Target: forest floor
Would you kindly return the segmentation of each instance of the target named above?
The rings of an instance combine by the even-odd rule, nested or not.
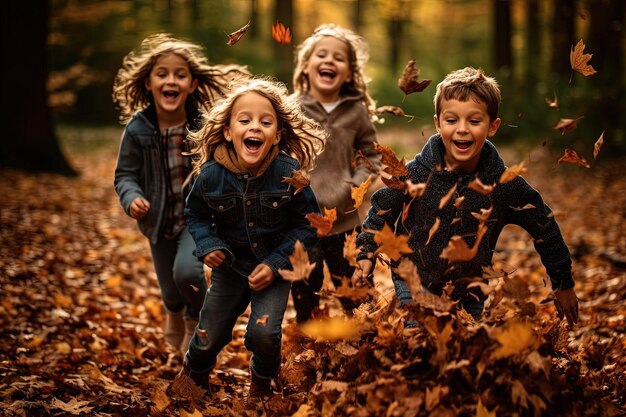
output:
[[[0,408],[4,416],[254,416],[258,415],[305,416],[625,416],[626,394],[626,215],[626,183],[623,179],[625,161],[594,161],[589,169],[571,164],[556,164],[557,158],[541,147],[521,156],[507,150],[502,157],[509,166],[524,160],[528,171],[524,175],[552,208],[573,256],[577,295],[580,300],[580,322],[572,328],[557,320],[546,276],[529,236],[519,228],[506,228],[498,244],[485,315],[476,322],[445,297],[419,297],[412,308],[396,309],[388,271],[378,268],[374,298],[357,311],[354,319],[345,319],[337,306],[336,291],[324,291],[324,315],[306,336],[295,324],[293,309],[289,309],[284,322],[283,365],[279,393],[256,407],[245,402],[250,357],[242,342],[248,317],[242,315],[212,377],[213,392],[200,399],[179,398],[169,387],[181,366],[182,356],[162,340],[163,311],[147,242],[122,210],[113,189],[113,175],[120,129],[105,129],[94,134],[91,130],[61,131],[64,149],[73,166],[82,174],[76,178],[0,170]],[[392,132],[380,135],[383,145],[400,140],[414,155],[423,143],[422,134],[414,145],[411,134]],[[417,321],[417,327],[409,328],[403,325],[405,318]]]

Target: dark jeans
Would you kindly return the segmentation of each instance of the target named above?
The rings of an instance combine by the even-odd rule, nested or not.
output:
[[[264,377],[273,377],[277,375],[281,361],[282,322],[285,314],[290,288],[289,283],[278,277],[266,288],[260,291],[252,291],[249,287],[248,278],[234,271],[229,267],[213,268],[210,286],[200,313],[200,319],[186,356],[186,361],[191,370],[199,372],[212,370],[215,366],[218,353],[232,340],[232,332],[237,320],[250,303],[251,311],[244,338],[245,347],[252,352],[251,369],[258,375]],[[206,330],[208,338],[201,338],[198,333],[199,329]]]
[[[321,238],[318,244],[311,250],[310,257],[311,262],[316,262],[316,266],[309,277],[308,282],[299,281],[292,283],[292,295],[296,312],[296,318],[298,322],[303,322],[309,320],[314,309],[319,306],[319,292],[323,283],[323,267],[325,261],[329,269],[333,283],[337,287],[341,286],[342,279],[350,279],[355,269],[343,256],[343,249],[346,238],[352,231],[326,236]],[[361,302],[357,302],[348,298],[340,298],[340,301],[346,313],[351,315],[353,309],[359,306]]]
[[[196,245],[186,227],[175,239],[160,238],[156,244],[150,244],[151,253],[164,305],[167,311],[178,312],[186,308],[185,317],[192,319],[197,319],[202,306],[207,287],[207,282],[204,274],[203,263],[192,253]]]

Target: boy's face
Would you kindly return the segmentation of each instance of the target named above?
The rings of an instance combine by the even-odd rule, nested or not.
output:
[[[248,92],[237,98],[234,103],[229,124],[223,129],[225,138],[233,143],[239,164],[244,168],[249,170],[255,175],[263,161],[270,151],[273,145],[279,144],[280,134],[277,129],[277,115],[269,99],[254,92]]]
[[[185,102],[188,96],[194,92],[198,84],[198,80],[193,79],[188,62],[180,56],[173,53],[171,53],[158,57],[145,83],[145,87],[152,92],[157,111],[157,115],[165,120],[159,120],[160,123],[166,120],[180,119],[185,120]]]
[[[331,36],[324,36],[318,41],[313,50],[306,66],[303,72],[308,76],[309,82],[310,94],[317,100],[321,102],[336,102],[339,98],[340,90],[344,83],[351,80],[350,58],[348,45],[343,41]]]
[[[434,116],[434,122],[438,132],[442,137],[446,152],[444,158],[447,169],[467,173],[472,173],[476,170],[485,141],[496,133],[501,123],[501,119],[490,120],[487,109],[487,104],[471,96],[468,101],[460,101],[456,99],[442,100],[440,114]]]

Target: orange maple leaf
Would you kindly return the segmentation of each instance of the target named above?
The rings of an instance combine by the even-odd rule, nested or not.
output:
[[[433,80],[426,80],[421,81],[417,81],[420,74],[420,69],[416,67],[416,61],[412,58],[406,65],[401,76],[398,80],[398,87],[407,95],[411,94],[415,92],[420,92],[427,88]]]
[[[380,179],[386,186],[393,189],[404,190],[407,188],[407,184],[404,182],[400,180],[395,176],[388,176],[381,175]]]
[[[410,119],[409,122],[413,120],[415,116],[406,114],[403,109],[397,106],[389,105],[383,105],[385,106],[378,107],[376,110],[377,113],[380,114],[387,112],[399,117],[406,117]]]
[[[576,45],[577,46],[572,46],[570,53],[570,61],[572,70],[578,72],[584,76],[590,76],[598,72],[587,62],[592,58],[593,54],[584,54],[585,45],[581,39]]]
[[[292,39],[291,31],[290,28],[284,26],[281,22],[277,21],[272,27],[272,36],[274,40],[280,44],[290,44]]]
[[[501,175],[499,179],[499,183],[503,184],[511,181],[523,173],[527,171],[524,165],[524,160],[521,163],[507,168]]]
[[[478,228],[476,240],[473,247],[469,248],[463,237],[456,235],[451,238],[446,248],[445,247],[440,256],[442,258],[448,259],[449,263],[460,261],[468,261],[472,259],[476,256],[480,243],[487,230],[487,226],[483,223],[481,223]]]
[[[453,196],[456,191],[457,187],[457,186],[456,182],[447,193],[442,198],[439,203],[439,209],[441,209],[447,205],[447,204]]]
[[[378,171],[378,170],[371,162],[367,156],[365,156],[361,150],[358,150],[354,157],[351,165],[355,169],[357,168],[359,161],[363,161],[370,172],[375,173],[379,172]]]
[[[369,232],[374,234],[374,240],[379,246],[375,253],[376,254],[383,253],[393,260],[398,260],[402,253],[412,253],[413,251],[408,245],[408,236],[404,235],[395,235],[392,229],[386,223],[381,230],[366,230]]]
[[[362,204],[364,200],[365,195],[370,186],[372,182],[371,174],[366,180],[357,187],[352,186],[351,193],[351,197],[355,202],[354,209],[358,209]]]
[[[293,253],[289,257],[290,262],[293,269],[292,270],[284,269],[278,269],[278,273],[287,281],[291,282],[307,280],[315,267],[315,263],[310,263],[308,254],[303,245],[298,239],[294,246]]]
[[[324,208],[324,215],[323,217],[316,213],[309,213],[305,216],[310,223],[312,227],[317,229],[317,236],[320,237],[326,236],[332,229],[332,227],[337,218],[336,208],[328,209]]]
[[[408,174],[408,169],[406,168],[404,158],[403,160],[399,160],[393,151],[390,146],[383,146],[375,142],[375,148],[378,153],[382,156],[382,163],[387,166],[384,171],[393,176],[403,176]]]
[[[604,138],[603,138],[605,131],[603,131],[599,138],[597,140],[594,144],[594,149],[593,153],[594,159],[597,159],[597,155],[598,155],[601,148],[602,147]]]
[[[356,245],[356,241],[358,234],[356,230],[352,230],[354,231],[349,235],[345,235],[345,239],[343,249],[343,257],[348,261],[351,266],[357,266],[356,258],[360,250]]]
[[[283,182],[293,185],[295,188],[294,196],[304,189],[310,185],[310,176],[305,170],[301,169],[302,170],[293,170],[292,177],[283,177],[282,183]]]
[[[227,44],[228,46],[232,46],[236,44],[243,36],[247,31],[249,29],[250,25],[250,20],[248,23],[241,28],[236,31],[231,33],[232,34],[228,34],[228,38]]]
[[[429,231],[428,238],[425,244],[427,247],[432,237],[436,232],[439,228],[440,224],[440,218],[438,217],[437,216],[434,223],[431,227]]]
[[[557,162],[558,166],[561,162],[573,163],[577,164],[586,168],[590,168],[590,166],[584,158],[580,157],[576,151],[571,149],[565,149],[564,154]]]
[[[417,197],[421,197],[424,193],[426,190],[428,184],[426,183],[420,183],[414,184],[411,180],[407,180],[406,182],[405,180],[406,188],[406,189],[409,195],[414,198]]]
[[[481,194],[486,195],[490,194],[493,190],[497,184],[485,185],[477,176],[467,187]]]

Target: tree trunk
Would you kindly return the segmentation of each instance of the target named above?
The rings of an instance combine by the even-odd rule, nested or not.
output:
[[[526,75],[523,79],[527,86],[526,90],[534,93],[535,87],[538,80],[538,72],[541,67],[542,59],[541,53],[542,49],[540,43],[540,29],[539,0],[527,0],[526,5],[526,69]]]
[[[552,19],[552,44],[551,63],[550,67],[555,78],[569,79],[571,68],[569,58],[570,47],[578,41],[575,38],[575,25],[574,20],[576,0],[554,0],[553,14]]]
[[[510,0],[494,0],[494,61],[495,68],[503,75],[510,75],[513,68],[511,44],[512,31],[511,18],[511,5]]]
[[[353,28],[356,33],[360,33],[362,26],[363,20],[363,16],[364,4],[365,0],[355,0],[353,3],[352,16],[352,20]]]
[[[389,54],[389,66],[394,74],[398,73],[400,68],[400,59],[401,43],[404,36],[404,22],[402,17],[397,15],[395,14],[389,18],[388,23]]]
[[[47,103],[48,98],[46,86],[47,74],[47,41],[49,10],[48,1],[43,1],[33,8],[30,2],[20,1],[12,1],[4,4],[0,19],[2,49],[5,60],[1,74],[2,95],[0,93],[3,112],[3,137],[0,141],[0,167],[21,169],[32,172],[52,172],[70,176],[76,175],[76,171],[68,164],[60,149],[54,131],[51,110]],[[9,57],[12,64],[5,62]],[[19,42],[15,37],[19,33]]]
[[[291,44],[284,45],[274,41],[274,56],[277,70],[275,75],[278,80],[283,82],[289,86],[291,86],[292,71],[294,58]],[[271,24],[275,24],[276,20],[292,30],[292,38],[293,36],[293,0],[275,0],[275,21]]]

